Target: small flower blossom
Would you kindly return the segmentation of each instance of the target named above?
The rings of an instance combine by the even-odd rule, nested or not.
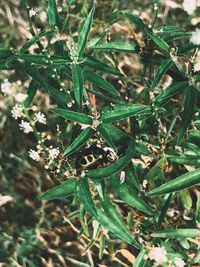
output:
[[[27,122],[23,120],[22,120],[20,125],[19,123],[20,129],[24,131],[24,133],[28,134],[29,132],[33,132],[33,129],[29,122]]]
[[[124,183],[126,176],[126,175],[125,171],[121,171],[120,176],[120,184]]]
[[[49,158],[52,160],[58,157],[59,153],[60,153],[59,148],[51,148],[53,149],[49,149]]]
[[[11,109],[12,117],[15,119],[21,118],[23,114],[23,107],[21,105],[17,104],[12,108],[12,111]]]
[[[196,29],[192,34],[190,38],[190,42],[196,45],[200,45],[200,29]]]
[[[148,181],[144,179],[142,184],[144,189],[145,187],[146,189],[148,182]]]
[[[178,267],[184,267],[186,265],[185,261],[180,258],[176,257],[175,256],[174,262],[175,266]]]
[[[40,160],[40,156],[38,152],[32,149],[30,149],[28,153],[29,153],[29,157],[36,161],[39,161]]]
[[[4,95],[5,96],[9,95],[11,92],[11,83],[7,80],[9,79],[5,79],[2,83],[1,86],[1,90]]]
[[[195,11],[197,7],[197,5],[196,0],[184,0],[183,3],[183,10],[187,12],[189,14],[187,15],[192,15]]]
[[[21,103],[26,100],[27,96],[27,94],[19,93],[15,96],[15,100],[20,103]]]
[[[29,10],[29,16],[32,17],[36,15],[37,14],[36,10],[34,10],[33,8]]]
[[[39,112],[35,114],[35,117],[38,122],[42,124],[46,124],[46,119],[45,115],[41,112]]]
[[[165,249],[160,247],[152,247],[149,252],[148,255],[149,259],[154,260],[156,263],[161,264],[167,262],[168,258],[167,260],[167,253]]]
[[[11,196],[7,195],[1,195],[0,193],[0,206],[2,206],[6,204],[8,202],[13,201],[13,198]]]

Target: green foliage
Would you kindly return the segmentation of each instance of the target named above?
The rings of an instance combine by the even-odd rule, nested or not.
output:
[[[28,17],[30,30],[32,37],[16,49],[0,49],[0,69],[7,71],[20,69],[21,75],[31,80],[27,92],[27,98],[22,103],[24,117],[29,121],[32,128],[31,133],[37,141],[38,152],[44,155],[45,168],[53,175],[56,185],[40,195],[39,200],[59,200],[62,204],[71,199],[76,206],[80,206],[80,216],[81,226],[79,237],[86,236],[88,242],[85,252],[100,241],[99,254],[100,260],[105,250],[113,256],[111,237],[117,243],[117,237],[136,249],[138,255],[133,266],[152,266],[152,259],[148,253],[155,246],[164,248],[169,259],[181,258],[188,264],[192,264],[191,256],[186,252],[195,253],[194,264],[200,264],[197,241],[190,241],[199,237],[200,209],[200,196],[197,190],[200,183],[200,145],[199,74],[194,71],[194,59],[198,51],[198,45],[188,44],[185,38],[191,37],[192,32],[177,25],[166,25],[160,26],[161,22],[156,11],[150,25],[138,16],[132,14],[125,9],[112,11],[111,18],[104,18],[104,24],[99,28],[100,22],[96,9],[78,1],[68,1],[60,8],[56,0],[47,0],[46,11],[49,25],[41,32],[35,33],[31,16]],[[48,97],[51,126],[56,136],[53,141],[44,137],[37,129],[37,120],[31,120],[34,104],[38,93]],[[119,33],[110,38],[108,31],[112,36],[117,23],[129,29],[125,33],[139,30],[141,41]],[[27,239],[27,245],[21,245],[19,251],[20,263],[31,267],[31,262],[24,263],[22,257],[30,252],[29,242],[34,247],[39,246],[37,242]],[[172,220],[167,212],[177,206],[183,208],[178,219]],[[52,155],[51,141],[57,144],[60,155]],[[131,69],[135,59],[140,69],[133,73]],[[184,208],[192,220],[191,225],[184,218]],[[77,158],[81,156],[86,165],[77,166]],[[92,221],[98,222],[98,228],[91,227]],[[6,249],[4,248],[2,257],[7,257]],[[47,45],[45,49],[42,40],[46,40]],[[125,222],[129,214],[130,223]],[[105,227],[109,232],[105,235]],[[170,79],[170,84],[164,83]]]

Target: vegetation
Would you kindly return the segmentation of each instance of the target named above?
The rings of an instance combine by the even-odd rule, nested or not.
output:
[[[199,97],[200,71],[200,36],[198,12],[200,4],[196,1],[102,1],[91,1],[65,0],[25,1],[2,1],[0,5],[1,26],[0,35],[0,66],[1,94],[0,103],[1,115],[0,128],[1,148],[0,152],[1,166],[1,193],[0,198],[1,240],[0,260],[1,266],[96,266],[132,266],[136,267],[149,266],[171,266],[175,267],[200,266],[200,195],[199,191],[200,177],[200,128]]]

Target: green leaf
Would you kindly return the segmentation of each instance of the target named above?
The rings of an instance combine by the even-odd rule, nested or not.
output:
[[[42,32],[36,35],[32,38],[25,42],[23,45],[20,49],[20,53],[24,53],[35,43],[42,37],[47,36],[51,34],[53,34],[53,32],[51,31],[46,31]]]
[[[85,176],[84,178],[81,178],[78,184],[77,189],[77,193],[81,203],[83,204],[87,212],[89,213],[96,218],[98,217],[96,207],[91,194],[88,182],[88,180]]]
[[[170,59],[168,59],[164,61],[159,67],[156,73],[153,81],[151,85],[150,90],[153,90],[157,85],[162,78],[163,76],[169,68],[173,65],[173,61]]]
[[[72,77],[74,92],[75,97],[76,101],[77,104],[80,109],[82,108],[83,91],[84,81],[83,77],[83,73],[82,68],[78,65],[73,65],[72,68]]]
[[[84,78],[89,81],[93,83],[97,86],[101,88],[107,92],[115,96],[120,96],[119,92],[115,89],[113,85],[108,82],[103,78],[99,75],[95,73],[94,72],[89,70],[85,70],[84,73]]]
[[[189,191],[187,189],[183,189],[185,190],[182,190],[179,192],[179,196],[180,198],[184,208],[188,210],[191,209],[192,205],[192,198]]]
[[[182,82],[176,83],[169,86],[165,89],[157,96],[155,100],[155,104],[158,106],[162,106],[166,104],[167,103],[172,99],[172,97],[179,93],[181,90],[186,89],[188,85],[188,81],[184,81]]]
[[[113,223],[114,221],[116,225],[117,224],[122,228],[120,229],[124,229],[124,233],[125,232],[129,233],[125,223],[123,221],[120,214],[118,213],[116,209],[112,204],[109,198],[105,195],[103,198],[99,197],[100,202],[101,206],[104,210],[109,218],[113,220]]]
[[[142,198],[138,197],[138,194],[131,189],[124,181],[124,183],[120,183],[120,180],[118,176],[112,176],[110,180],[111,186],[119,197],[127,204],[141,211],[150,215],[154,214],[150,206],[148,206],[144,200]]]
[[[69,96],[65,94],[64,93],[59,91],[54,88],[46,81],[42,75],[38,70],[38,69],[31,65],[26,64],[22,65],[21,63],[21,66],[28,75],[30,76],[42,86],[48,94],[54,98],[57,102],[65,106],[70,100]]]
[[[30,84],[28,89],[27,94],[28,95],[25,101],[24,102],[24,107],[27,108],[29,107],[33,100],[36,94],[38,87],[39,89],[39,84],[34,80],[32,80]]]
[[[163,38],[166,42],[177,39],[181,38],[181,39],[189,37],[191,37],[192,33],[193,32],[187,32],[181,31],[183,32],[171,32],[164,36],[163,37]]]
[[[89,128],[84,129],[76,139],[69,145],[65,151],[64,150],[63,156],[68,156],[73,153],[80,149],[88,140],[91,137],[93,133],[93,129],[91,127],[87,127]]]
[[[65,198],[71,194],[74,193],[77,183],[78,182],[74,179],[68,179],[67,181],[49,190],[42,194],[39,198],[41,200],[46,200],[61,199]]]
[[[13,55],[13,52],[9,49],[0,49],[0,60],[6,60]]]
[[[40,55],[22,54],[15,54],[15,58],[23,60],[39,65],[53,67],[59,68],[63,68],[69,65],[70,63],[70,61],[58,56],[52,56],[48,58],[47,57],[46,55]]]
[[[116,225],[114,221],[105,214],[103,210],[97,207],[96,210],[97,210],[98,220],[101,225],[106,228],[114,234],[123,240],[139,249],[141,248],[141,245],[136,241],[135,240],[130,234],[126,232],[117,224]]]
[[[65,109],[57,108],[53,108],[49,110],[51,111],[58,114],[62,117],[68,120],[74,121],[84,124],[92,125],[92,117],[89,116],[83,113],[80,113],[73,111]]]
[[[138,115],[150,112],[150,108],[147,106],[139,104],[130,104],[126,103],[128,104],[117,104],[113,107],[107,107],[103,109],[101,118],[103,123],[111,123],[125,119],[129,117]]]
[[[85,48],[87,41],[88,35],[90,31],[93,19],[94,9],[94,7],[93,7],[90,12],[88,16],[78,37],[78,58],[81,58],[85,49]]]
[[[59,16],[57,8],[56,1],[54,0],[48,0],[48,10],[47,8],[48,13],[49,25],[52,27],[58,26],[56,27],[60,28],[61,26],[60,18]]]
[[[138,18],[138,17],[131,14],[125,13],[125,16],[128,18],[140,27],[154,42],[156,44],[163,50],[169,54],[170,50],[170,46],[163,40],[156,35],[157,34],[152,33],[152,32],[146,23],[144,23],[142,19]]]
[[[187,90],[186,95],[184,103],[184,110],[182,115],[181,122],[179,129],[177,141],[178,146],[180,144],[184,136],[186,131],[190,124],[193,116],[194,114],[195,106],[196,92],[196,88],[193,86],[191,86],[187,88]]]
[[[105,140],[107,144],[115,150],[116,150],[116,147],[114,143],[113,142],[112,137],[111,139],[110,133],[105,124],[100,123],[97,127],[97,130],[102,138]]]
[[[146,252],[145,248],[144,250],[143,248],[138,255],[132,267],[144,267],[146,262],[146,260],[144,256],[145,256]]]
[[[164,184],[159,187],[154,189],[150,192],[149,191],[148,195],[160,195],[178,191],[192,186],[196,185],[200,183],[200,168],[198,168],[198,169],[180,176],[179,177]]]
[[[157,238],[168,238],[172,239],[181,238],[194,238],[200,236],[200,230],[195,228],[193,229],[176,229],[164,230],[152,233],[151,236]]]
[[[113,175],[117,173],[127,166],[131,160],[134,154],[135,150],[135,143],[132,139],[129,144],[129,146],[124,157],[122,157],[117,160],[112,164],[106,167],[97,169],[95,170],[91,170],[86,173],[86,176],[95,179],[102,179]]]
[[[91,56],[87,55],[86,54],[86,59],[83,64],[88,66],[96,70],[99,70],[104,72],[107,73],[119,76],[123,76],[123,74],[122,74],[116,69],[112,67],[111,67],[103,62],[100,61]]]
[[[111,42],[103,44],[96,45],[91,48],[96,49],[111,50],[125,52],[135,53],[133,52],[138,52],[138,48],[136,44],[134,43],[118,42],[114,41],[116,42]]]

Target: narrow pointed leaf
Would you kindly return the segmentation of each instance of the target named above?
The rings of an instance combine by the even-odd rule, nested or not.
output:
[[[184,110],[182,115],[181,122],[179,129],[178,135],[177,144],[180,144],[184,136],[186,131],[190,124],[193,116],[194,114],[195,105],[196,93],[196,88],[193,86],[191,86],[187,88],[187,90],[186,95],[184,103]]]
[[[85,71],[84,72],[84,78],[89,81],[93,83],[95,85],[101,88],[105,91],[115,96],[120,96],[119,92],[115,89],[113,85],[108,82],[103,78],[99,75],[95,73],[92,71],[87,70]]]
[[[135,150],[135,143],[132,139],[129,144],[129,146],[126,152],[125,156],[118,159],[112,164],[106,167],[97,169],[98,170],[92,170],[88,171],[86,175],[91,178],[96,179],[102,179],[113,175],[117,173],[127,166],[131,160],[134,154]]]
[[[81,178],[78,184],[77,189],[77,193],[81,203],[83,204],[87,212],[88,212],[93,216],[96,218],[97,218],[97,212],[96,207],[91,194],[87,178],[85,177],[83,178]]]
[[[42,37],[47,36],[53,33],[52,31],[44,31],[46,32],[42,32],[36,35],[32,38],[25,42],[21,48],[20,49],[20,53],[24,53],[35,43]]]
[[[51,111],[58,114],[62,117],[69,120],[79,122],[79,123],[91,125],[92,123],[92,117],[89,116],[85,114],[65,109],[57,108],[53,108],[49,110]]]
[[[81,110],[82,104],[83,94],[83,90],[84,82],[82,68],[78,65],[73,65],[72,68],[72,77],[74,92],[75,97],[77,105]]]
[[[28,108],[32,102],[36,94],[39,87],[39,84],[34,80],[32,80],[29,86],[27,91],[27,95],[28,95],[25,101],[24,102],[24,107]]]
[[[138,17],[131,14],[125,13],[125,16],[135,23],[138,26],[153,40],[155,44],[156,44],[163,50],[168,53],[170,52],[170,46],[163,40],[156,35],[157,34],[152,33],[152,32],[148,26],[143,20]]]
[[[194,238],[200,236],[200,230],[195,228],[193,229],[176,229],[164,230],[152,233],[151,236],[157,238],[170,238],[174,239],[179,238]]]
[[[110,50],[125,52],[129,52],[131,53],[138,52],[138,48],[136,44],[134,43],[118,42],[108,42],[110,43],[96,45],[91,48],[95,49]]]
[[[123,76],[118,70],[112,67],[111,67],[103,62],[100,61],[91,56],[87,55],[85,62],[84,60],[84,65],[86,65],[96,70],[99,70],[104,72],[107,73],[119,76]]]
[[[188,87],[188,81],[184,81],[179,83],[174,84],[174,83],[166,88],[165,89],[165,90],[156,97],[155,102],[157,106],[162,106],[169,102],[172,98],[174,96],[180,92]]]
[[[61,26],[60,18],[59,16],[57,8],[56,1],[54,0],[48,0],[48,13],[49,25],[52,27],[58,26],[56,27],[60,28]]]
[[[103,109],[101,118],[102,118],[103,123],[111,123],[122,120],[129,117],[150,112],[150,108],[147,106],[139,104],[130,104],[126,103],[128,104],[117,104],[113,107],[111,108],[107,108],[107,107]]]
[[[147,194],[149,195],[160,195],[178,191],[182,189],[183,189],[196,185],[200,183],[200,168],[199,168],[194,171],[190,172],[180,176],[179,177],[164,184],[159,187],[154,189]]]
[[[49,190],[42,194],[39,198],[41,200],[46,200],[61,199],[65,198],[71,194],[74,193],[77,183],[77,180],[73,179],[69,179],[61,184]]]
[[[93,129],[91,127],[87,127],[89,128],[84,129],[80,134],[73,142],[74,143],[71,143],[65,151],[64,150],[63,156],[68,156],[73,153],[80,149],[89,139],[92,135],[93,133]]]
[[[120,183],[120,180],[118,176],[112,176],[110,180],[111,186],[119,197],[127,204],[141,211],[150,215],[154,214],[150,206],[148,206],[144,200],[142,198],[138,197],[138,194],[131,189],[126,183]]]
[[[156,73],[153,81],[151,85],[150,90],[153,90],[157,85],[162,78],[163,76],[166,72],[172,65],[173,63],[171,59],[167,59],[167,60],[163,62],[164,63],[160,65]]]
[[[130,234],[126,232],[117,224],[115,224],[115,222],[104,213],[104,211],[97,207],[98,220],[101,225],[106,228],[114,234],[123,240],[139,249],[141,248],[141,246]]]
[[[94,7],[93,7],[90,12],[87,18],[79,35],[78,40],[78,57],[81,58],[83,54],[87,41],[88,35],[90,31],[92,24],[94,11]]]
[[[101,123],[101,124],[98,125],[97,130],[102,138],[106,141],[107,144],[115,150],[116,150],[116,147],[114,143],[113,144],[113,139],[111,138],[109,130],[106,127],[106,125]]]
[[[144,250],[143,248],[138,255],[132,267],[144,267],[147,260],[146,260],[144,256],[145,256],[146,252],[145,248]]]
[[[0,62],[2,60],[6,60],[13,55],[13,52],[9,49],[0,49]]]

